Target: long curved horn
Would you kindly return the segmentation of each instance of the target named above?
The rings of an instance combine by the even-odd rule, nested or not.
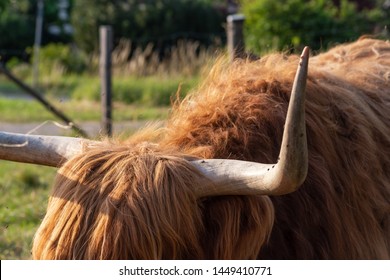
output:
[[[27,163],[57,167],[61,166],[64,162],[82,151],[84,145],[93,142],[88,140],[80,138],[53,136],[29,135],[0,132],[0,159],[13,161]]]
[[[201,185],[197,191],[198,197],[203,197],[221,195],[252,195],[256,194],[265,195],[280,195],[289,193],[295,191],[303,182],[306,178],[308,166],[308,157],[305,122],[305,112],[304,108],[305,100],[305,90],[308,70],[309,48],[306,46],[302,53],[293,86],[289,104],[278,163],[272,164],[265,164],[233,160],[212,159],[192,161],[192,164],[205,175],[206,181]]]

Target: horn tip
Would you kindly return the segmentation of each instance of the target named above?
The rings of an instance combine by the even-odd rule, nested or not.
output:
[[[307,64],[310,54],[310,48],[307,46],[305,46],[301,54],[300,59],[300,65],[302,65],[302,63],[303,63]]]
[[[302,58],[308,56],[310,53],[310,48],[307,46],[305,46],[302,52],[301,57]]]

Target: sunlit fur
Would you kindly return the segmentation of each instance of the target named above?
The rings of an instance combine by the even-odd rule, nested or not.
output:
[[[78,259],[175,258],[238,259],[249,258],[288,259],[390,259],[390,43],[377,40],[363,39],[354,43],[336,47],[326,53],[311,58],[307,86],[306,117],[309,157],[309,168],[307,180],[298,191],[284,196],[245,196],[213,197],[196,200],[194,194],[200,175],[185,161],[188,156],[211,158],[241,159],[269,163],[277,161],[290,92],[299,57],[273,54],[256,61],[237,61],[230,66],[222,60],[218,61],[203,85],[175,106],[164,131],[143,133],[123,143],[105,143],[68,162],[60,169],[48,207],[47,213],[36,235],[33,248],[33,257],[39,259],[74,258]],[[145,144],[145,140],[157,144]]]

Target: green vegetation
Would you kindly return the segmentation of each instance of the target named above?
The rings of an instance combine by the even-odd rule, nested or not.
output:
[[[1,114],[0,118],[0,122],[19,123],[37,122],[54,121],[58,121],[58,118],[44,108],[41,104],[34,100],[0,98],[0,110]],[[153,107],[141,105],[140,106],[132,105],[128,105],[117,102],[113,104],[113,116],[114,122],[119,121],[153,120],[158,119],[165,119],[167,116],[169,111],[169,107],[161,106],[157,106]],[[64,102],[53,101],[52,104],[58,108],[77,123],[85,121],[99,121],[101,116],[100,109],[100,103],[96,102],[71,100]]]
[[[45,212],[49,195],[49,186],[53,180],[55,175],[55,169],[46,167],[0,161],[0,255],[0,259],[31,259],[30,253],[33,236]]]
[[[363,10],[358,10],[357,3],[360,1],[344,0],[340,0],[338,6],[334,4],[337,1],[315,0],[297,0],[277,1],[261,0],[257,1],[247,0],[242,0],[242,11],[246,17],[245,27],[246,41],[246,46],[252,51],[259,54],[274,50],[299,49],[304,45],[309,45],[314,50],[326,49],[332,44],[355,40],[362,35],[386,32],[386,26],[388,23],[389,13],[382,7],[383,1],[374,1],[373,7],[369,9],[361,8]]]
[[[224,37],[223,22],[224,24],[224,15],[220,10],[216,9],[211,1],[197,0],[146,0],[142,1],[130,0],[119,0],[115,1],[97,0],[78,0],[74,2],[74,8],[72,12],[72,23],[75,29],[74,39],[80,48],[88,52],[96,51],[98,48],[98,30],[100,25],[108,24],[113,26],[115,31],[114,35],[117,39],[126,38],[136,42],[137,45],[144,47],[151,42],[161,50],[176,44],[177,40],[184,39],[188,39],[198,41],[205,45],[210,45],[217,38]]]
[[[181,88],[181,96],[185,95],[197,82],[197,78],[187,79],[174,78],[168,79],[164,79],[156,77],[146,77],[142,78],[132,77],[127,78],[118,78],[113,81],[113,99],[116,101],[128,104],[135,104],[147,106],[169,106],[171,97],[175,97],[177,91]],[[100,101],[100,82],[97,76],[85,81],[72,92],[72,98],[79,100],[89,100]]]
[[[182,97],[188,93],[196,84],[199,79],[196,77],[182,78],[178,77],[166,78],[154,76],[146,77],[137,77],[131,76],[127,78],[123,77],[114,77],[113,82],[113,121],[141,120],[150,119],[161,119],[166,117],[172,100],[178,96]],[[84,75],[80,76],[72,75],[57,76],[55,77],[43,76],[42,90],[49,101],[77,123],[83,121],[99,121],[101,116],[100,97],[100,82],[97,76]],[[0,121],[5,122],[42,122],[48,120],[56,120],[55,116],[44,108],[39,102],[31,98],[28,94],[23,92],[16,86],[3,78],[0,78]]]

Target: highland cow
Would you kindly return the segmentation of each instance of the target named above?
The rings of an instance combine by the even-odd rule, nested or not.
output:
[[[60,166],[45,216],[35,236],[32,255],[36,259],[325,259],[390,259],[390,42],[371,39],[361,39],[356,42],[335,47],[327,52],[310,58],[306,87],[300,81],[305,72],[296,74],[298,83],[293,85],[295,70],[300,58],[296,55],[270,54],[256,61],[238,60],[230,64],[219,59],[202,85],[175,105],[164,128],[146,128],[125,141],[106,140],[101,142],[66,139],[72,146],[69,151],[66,145],[48,149],[49,153],[37,160],[32,158],[34,153],[39,154],[41,150],[25,152],[22,144],[15,148],[10,145],[0,148],[0,157],[5,159]],[[43,137],[27,138],[34,149],[58,141]],[[304,92],[306,96],[305,104],[300,100]],[[306,64],[307,50],[301,63]],[[5,138],[13,135],[1,134]]]

